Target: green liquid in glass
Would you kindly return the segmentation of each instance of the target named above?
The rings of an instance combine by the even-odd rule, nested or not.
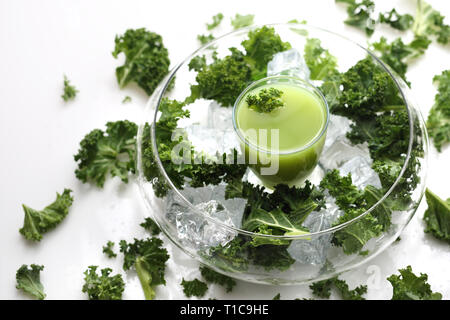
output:
[[[292,185],[302,181],[312,172],[316,165],[324,144],[325,138],[323,131],[326,125],[327,117],[326,105],[321,96],[310,89],[291,82],[279,82],[281,83],[266,84],[249,91],[237,104],[235,112],[235,120],[237,129],[246,142],[240,144],[253,170],[259,177],[264,184],[270,187],[280,183]],[[261,113],[249,108],[245,101],[248,94],[257,94],[261,89],[275,88],[283,92],[281,98],[286,105],[268,113]],[[268,168],[273,168],[268,174]]]

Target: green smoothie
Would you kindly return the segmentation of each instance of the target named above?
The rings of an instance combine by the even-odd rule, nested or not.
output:
[[[280,183],[292,185],[301,182],[312,172],[316,165],[324,144],[327,121],[327,107],[322,96],[315,88],[303,81],[295,79],[289,79],[289,81],[277,81],[273,79],[266,83],[262,82],[244,93],[235,106],[234,118],[236,130],[241,139],[241,146],[251,167],[265,185],[270,187]],[[267,90],[274,88],[282,92],[280,99],[284,105],[269,112],[259,112],[249,107],[245,96],[256,95],[263,89]]]

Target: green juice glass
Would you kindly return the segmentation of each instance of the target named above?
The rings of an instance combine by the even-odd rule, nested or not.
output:
[[[327,103],[323,95],[318,89],[308,82],[299,78],[281,75],[261,79],[248,86],[240,95],[236,101],[233,110],[233,125],[240,142],[242,152],[245,154],[245,161],[265,186],[271,188],[278,184],[299,185],[311,174],[317,164],[324,145],[329,118],[329,112]],[[261,89],[275,88],[282,91],[281,99],[285,105],[268,113],[262,113],[249,108],[246,102],[246,97],[250,94],[257,94]]]

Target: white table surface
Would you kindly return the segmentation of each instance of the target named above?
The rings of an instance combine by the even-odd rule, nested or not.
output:
[[[218,34],[232,30],[228,20],[236,13],[255,14],[255,23],[285,22],[294,18],[344,34],[364,44],[367,40],[363,33],[344,24],[346,13],[344,7],[335,5],[334,0],[258,1],[168,1],[129,1],[95,0],[60,1],[0,0],[0,196],[0,299],[23,299],[27,297],[15,289],[15,272],[23,264],[36,263],[46,265],[41,277],[48,299],[87,299],[81,291],[84,270],[90,265],[108,266],[123,274],[126,281],[124,299],[142,299],[143,295],[136,273],[122,271],[122,258],[109,259],[101,252],[105,242],[146,236],[140,225],[145,212],[136,183],[124,185],[117,178],[108,180],[103,190],[80,182],[74,176],[76,165],[73,158],[84,135],[94,128],[103,128],[107,121],[127,119],[139,122],[147,97],[138,87],[130,86],[122,91],[118,87],[114,72],[120,62],[113,58],[114,37],[129,28],[145,27],[162,35],[174,65],[198,47],[197,34],[206,33],[205,23],[210,22],[213,15],[221,11],[225,16]],[[352,287],[359,284],[369,284],[368,299],[384,299],[392,297],[392,289],[385,277],[410,264],[416,273],[427,272],[433,290],[441,292],[446,299],[450,299],[450,246],[424,234],[422,216],[426,207],[424,200],[412,221],[402,234],[400,241],[366,264],[341,276]],[[30,243],[17,232],[23,223],[22,202],[38,210],[54,200],[56,192],[61,192],[65,187],[74,190],[75,201],[66,219],[54,230],[46,234],[40,243]],[[433,103],[436,89],[432,84],[432,77],[450,67],[450,46],[444,47],[433,43],[424,56],[412,64],[407,75],[425,117]],[[279,292],[282,299],[311,297],[308,286],[277,287],[251,284],[239,281],[233,292],[227,295],[221,287],[211,285],[206,297],[222,299],[270,299]],[[197,264],[164,239],[171,256],[167,271],[167,285],[158,287],[156,299],[171,299],[184,298],[180,285],[182,276],[189,279],[199,276]],[[437,194],[448,198],[450,148],[439,154],[431,147],[428,186]],[[414,13],[414,0],[376,1],[378,10],[389,10],[394,6],[401,12]],[[61,98],[64,72],[80,92],[74,101],[65,104]],[[450,5],[449,1],[429,0],[431,4],[450,20]],[[388,27],[379,27],[372,39],[389,33],[391,39],[402,34]],[[127,94],[134,99],[129,105],[120,103]]]

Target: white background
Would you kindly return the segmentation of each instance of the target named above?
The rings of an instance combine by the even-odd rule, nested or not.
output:
[[[82,184],[73,176],[76,166],[73,157],[83,136],[94,128],[103,128],[107,121],[129,119],[140,123],[147,96],[133,85],[121,91],[118,87],[114,72],[120,62],[113,58],[114,37],[129,28],[145,27],[162,35],[174,65],[197,48],[196,34],[206,33],[205,25],[215,13],[222,12],[225,18],[217,34],[230,31],[230,15],[255,13],[255,23],[285,22],[295,18],[345,35],[363,44],[368,40],[363,33],[344,25],[345,9],[331,0],[261,1],[168,1],[115,1],[109,0],[47,1],[0,0],[0,151],[0,299],[28,298],[15,289],[15,272],[23,264],[45,264],[41,277],[48,299],[86,299],[81,291],[83,272],[89,265],[108,266],[123,274],[126,281],[125,299],[142,299],[143,295],[136,275],[132,272],[124,273],[121,268],[122,258],[108,259],[102,253],[102,247],[108,240],[117,241],[146,235],[138,225],[143,220],[144,209],[136,184],[123,185],[118,179],[110,179],[102,190],[88,184]],[[352,286],[369,283],[368,299],[389,299],[393,290],[385,277],[410,264],[416,273],[427,272],[433,290],[442,292],[445,299],[450,299],[450,246],[424,234],[422,218],[426,206],[423,201],[414,218],[401,236],[402,240],[365,265],[342,276]],[[22,202],[39,210],[54,200],[56,191],[61,192],[66,187],[74,190],[75,201],[66,219],[54,230],[46,234],[40,243],[27,242],[18,232],[23,222]],[[450,67],[450,44],[445,47],[433,43],[424,56],[411,65],[407,76],[425,117],[433,103],[436,89],[432,84],[432,77]],[[270,299],[280,291],[282,299],[311,297],[307,286],[283,287],[265,286],[240,282],[230,295],[213,284],[205,297],[240,299]],[[181,278],[192,279],[199,275],[196,263],[165,241],[172,256],[167,269],[167,285],[158,287],[157,299],[184,298],[180,285]],[[431,147],[428,186],[437,194],[448,198],[450,151],[448,147],[440,155]],[[414,13],[415,0],[376,1],[378,11],[390,10],[394,6],[401,12]],[[74,102],[64,103],[61,98],[64,72],[80,91]],[[448,1],[428,0],[434,7],[447,17],[446,22],[450,25],[450,5]],[[372,40],[383,34],[393,38],[404,34],[380,25]],[[132,103],[122,105],[121,100],[127,95],[133,98]]]

